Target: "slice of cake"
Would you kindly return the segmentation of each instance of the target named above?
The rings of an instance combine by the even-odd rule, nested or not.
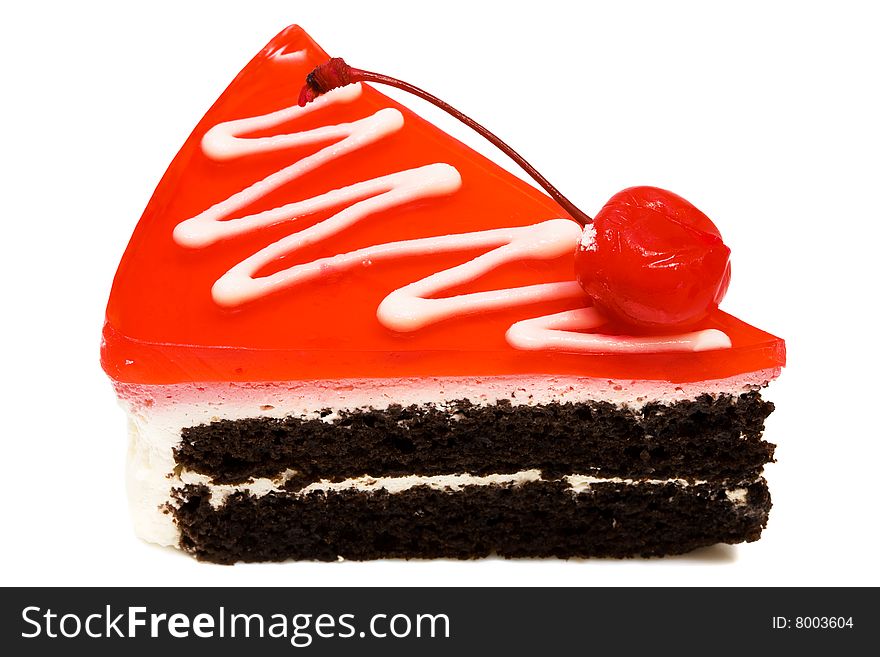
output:
[[[784,342],[713,307],[696,321],[680,328],[630,324],[593,284],[624,281],[629,274],[575,266],[576,253],[587,260],[606,234],[589,223],[584,231],[559,204],[364,83],[347,84],[298,106],[299,87],[329,57],[297,26],[286,29],[246,66],[194,130],[162,179],[128,245],[114,281],[103,334],[102,363],[130,417],[129,498],[138,536],[219,563],[266,560],[407,557],[649,556],[682,553],[704,545],[756,540],[766,522],[771,502],[761,468],[773,458],[773,446],[762,439],[763,422],[773,408],[760,391],[784,366]],[[688,295],[661,277],[652,279],[661,312]]]

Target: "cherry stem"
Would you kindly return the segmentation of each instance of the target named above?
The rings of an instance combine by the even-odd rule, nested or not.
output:
[[[329,88],[315,79],[324,65],[317,67],[309,77],[307,87],[303,89],[304,94],[309,86],[312,94],[300,98],[300,105],[337,86],[360,81],[389,85],[417,96],[435,105],[471,128],[485,138],[509,157],[540,185],[544,190],[582,226],[592,223],[593,219],[578,208],[560,192],[541,174],[509,145],[480,124],[439,98],[409,83],[385,75],[350,67],[340,59],[333,59],[327,65],[338,67],[333,70],[324,70],[333,79]]]

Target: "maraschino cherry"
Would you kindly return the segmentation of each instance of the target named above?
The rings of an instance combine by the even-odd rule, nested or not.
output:
[[[592,224],[585,226],[584,235],[575,256],[575,269],[580,284],[604,313],[634,325],[649,328],[680,328],[696,323],[717,307],[727,291],[730,279],[729,249],[723,242],[719,231],[709,218],[685,199],[673,193],[659,188],[642,186],[629,188],[615,194],[597,214]]]
[[[660,330],[684,328],[698,322],[717,307],[727,291],[730,279],[729,248],[724,245],[719,231],[708,217],[679,195],[654,187],[633,187],[615,194],[593,219],[579,209],[508,145],[484,127],[433,95],[408,83],[384,75],[350,67],[340,58],[334,58],[315,68],[308,76],[299,96],[299,105],[303,106],[330,90],[356,82],[370,82],[390,85],[418,96],[441,108],[482,135],[517,163],[551,195],[584,229],[584,235],[575,257],[575,270],[579,283],[601,311],[611,318],[630,326]]]

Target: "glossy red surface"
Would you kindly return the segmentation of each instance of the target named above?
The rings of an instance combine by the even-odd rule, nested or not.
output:
[[[718,307],[728,288],[730,280],[729,248],[723,243],[719,230],[706,215],[682,197],[663,189],[642,186],[629,188],[614,195],[596,216],[593,225],[595,241],[590,248],[580,247],[575,257],[576,275],[583,288],[605,313],[625,323],[649,328],[686,329],[698,323]]]
[[[478,253],[434,254],[376,265],[278,293],[233,310],[220,308],[211,298],[211,285],[231,267],[292,230],[287,225],[274,226],[200,249],[185,249],[172,242],[174,226],[286,165],[322,147],[296,148],[224,162],[209,161],[199,149],[204,131],[222,121],[253,116],[296,104],[303,77],[327,56],[299,27],[291,27],[280,34],[240,73],[199,124],[170,165],[135,230],[117,271],[107,310],[102,357],[103,369],[116,381],[149,384],[212,381],[257,381],[368,377],[485,375],[547,373],[630,379],[695,381],[784,365],[784,342],[717,310],[700,325],[722,329],[733,339],[732,350],[639,356],[592,355],[516,351],[505,342],[504,333],[514,321],[573,308],[590,300],[542,303],[522,308],[451,319],[409,334],[397,334],[379,325],[375,308],[392,290],[473,257]],[[549,198],[370,87],[359,99],[303,118],[283,130],[299,130],[362,118],[382,107],[398,107],[406,120],[400,132],[328,164],[255,202],[248,212],[263,210],[393,172],[435,162],[451,163],[462,175],[462,188],[448,197],[435,198],[375,214],[329,243],[316,245],[285,260],[284,266],[390,241],[533,224],[565,213]],[[555,260],[512,263],[451,294],[574,279],[574,254]],[[306,49],[306,60],[296,62],[275,55]],[[327,212],[310,217],[305,225],[317,223],[331,214]]]

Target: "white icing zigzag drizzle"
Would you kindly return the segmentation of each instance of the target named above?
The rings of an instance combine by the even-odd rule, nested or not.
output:
[[[586,307],[516,322],[506,333],[507,342],[516,348],[526,350],[551,350],[569,352],[632,353],[647,353],[693,351],[703,351],[730,347],[731,343],[727,335],[716,329],[703,330],[687,333],[645,337],[607,335],[582,331],[598,328],[607,321],[594,307]]]
[[[277,259],[334,237],[369,215],[421,199],[453,194],[462,184],[458,171],[449,164],[436,163],[383,176],[259,213],[230,218],[260,198],[335,159],[373,143],[401,129],[404,116],[397,110],[389,107],[357,121],[275,136],[251,138],[239,135],[268,130],[333,104],[353,101],[361,95],[360,83],[333,90],[303,108],[295,106],[260,116],[224,122],[211,128],[203,137],[202,150],[210,159],[222,161],[312,144],[333,143],[285,167],[176,226],[173,237],[180,246],[200,249],[225,239],[334,208],[343,208],[329,218],[274,242],[234,266],[216,281],[211,294],[218,305],[233,307],[328,274],[352,269],[371,263],[435,253],[487,248],[484,254],[391,292],[376,311],[382,325],[401,332],[413,331],[448,318],[551,300],[582,299],[585,293],[574,280],[437,298],[443,291],[475,280],[506,262],[531,259],[552,259],[575,251],[581,237],[581,228],[569,219],[554,219],[530,226],[506,228],[385,243],[289,267],[271,274],[257,277],[257,272]],[[586,309],[520,321],[507,331],[507,341],[516,348],[581,352],[629,352],[692,351],[730,347],[728,336],[716,330],[659,338],[613,337],[575,331],[599,327],[604,321],[594,309]]]

